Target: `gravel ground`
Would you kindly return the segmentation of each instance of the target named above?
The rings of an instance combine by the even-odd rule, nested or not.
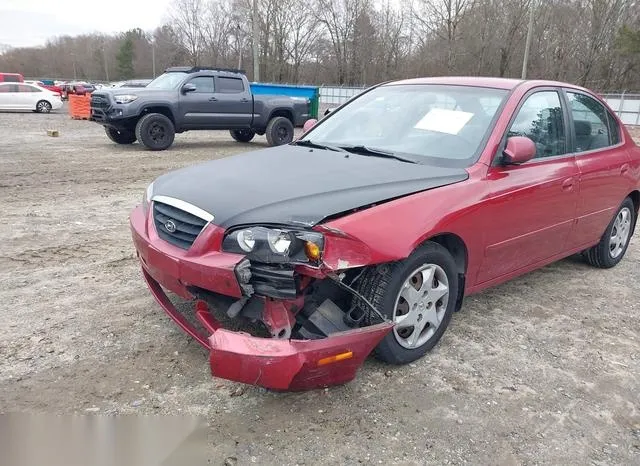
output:
[[[610,271],[595,270],[573,257],[476,296],[470,296],[436,349],[423,359],[406,367],[391,367],[370,359],[351,384],[325,390],[283,394],[210,378],[206,352],[179,331],[154,302],[141,278],[130,238],[126,217],[152,179],[168,170],[265,146],[263,137],[248,145],[237,144],[224,132],[195,132],[178,136],[173,149],[158,154],[142,150],[137,145],[122,148],[109,142],[99,126],[59,114],[0,113],[0,237],[4,239],[0,260],[0,412],[193,414],[205,417],[210,426],[212,464],[221,464],[230,456],[242,464],[360,464],[640,464],[640,331],[638,289],[640,250],[636,235],[622,264]],[[46,129],[59,129],[60,138],[46,137]]]

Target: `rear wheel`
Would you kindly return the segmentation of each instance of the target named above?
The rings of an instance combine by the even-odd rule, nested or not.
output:
[[[277,146],[289,143],[293,141],[294,133],[294,127],[290,120],[284,117],[275,117],[269,121],[266,130],[266,135],[267,141],[270,146]]]
[[[633,202],[630,198],[626,198],[616,213],[597,245],[589,249],[583,253],[588,263],[599,268],[609,268],[613,267],[619,263],[625,255],[636,221],[636,211]]]
[[[251,141],[254,137],[256,133],[254,131],[250,130],[230,130],[230,133],[233,139],[239,142],[247,143]]]
[[[41,113],[50,113],[52,109],[52,105],[47,101],[43,100],[37,102],[36,107],[36,112]]]
[[[455,261],[447,249],[437,243],[427,242],[415,251],[405,260],[380,266],[366,272],[361,279],[359,292],[373,304],[377,309],[395,322],[395,328],[380,343],[375,351],[376,357],[386,362],[394,364],[403,364],[411,362],[421,357],[436,345],[448,326],[455,308],[459,284]]]
[[[110,140],[118,144],[133,144],[136,140],[136,136],[134,132],[122,130],[118,130],[114,128],[105,127],[105,131]]]
[[[171,146],[174,140],[175,134],[175,129],[171,120],[163,114],[155,113],[150,113],[143,116],[138,122],[135,129],[135,135],[137,140],[147,148],[155,151],[164,150]]]

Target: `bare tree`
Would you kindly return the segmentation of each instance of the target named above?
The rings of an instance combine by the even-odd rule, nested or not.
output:
[[[170,12],[169,14],[173,28],[187,52],[192,65],[198,65],[199,63],[204,41],[203,32],[205,28],[205,17],[207,6],[204,0],[174,0],[170,7]]]
[[[446,53],[446,69],[449,74],[455,70],[456,51],[456,47],[460,32],[459,27],[467,10],[473,6],[473,0],[421,0],[418,5],[416,19],[422,26],[425,31],[445,41]]]

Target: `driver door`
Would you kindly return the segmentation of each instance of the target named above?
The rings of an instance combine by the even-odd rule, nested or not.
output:
[[[215,95],[214,80],[213,76],[198,76],[186,82],[195,85],[195,90],[188,92],[181,90],[180,99],[180,109],[183,120],[183,127],[186,129],[215,129],[217,99]]]
[[[483,229],[484,235],[484,258],[476,280],[478,284],[494,281],[499,282],[549,259],[559,256],[567,250],[568,238],[574,227],[578,197],[579,170],[567,142],[568,128],[566,109],[557,89],[538,90],[525,96],[513,118],[505,138],[512,136],[526,136],[533,140],[537,149],[535,157],[522,165],[500,165],[501,153],[497,154],[493,164],[489,169],[486,182],[489,195],[486,204]]]

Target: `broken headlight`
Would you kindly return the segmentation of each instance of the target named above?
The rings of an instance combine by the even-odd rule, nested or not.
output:
[[[235,230],[225,236],[222,247],[225,252],[244,254],[251,260],[266,263],[304,263],[317,264],[321,257],[325,240],[321,233],[307,231],[270,228],[256,226]]]

